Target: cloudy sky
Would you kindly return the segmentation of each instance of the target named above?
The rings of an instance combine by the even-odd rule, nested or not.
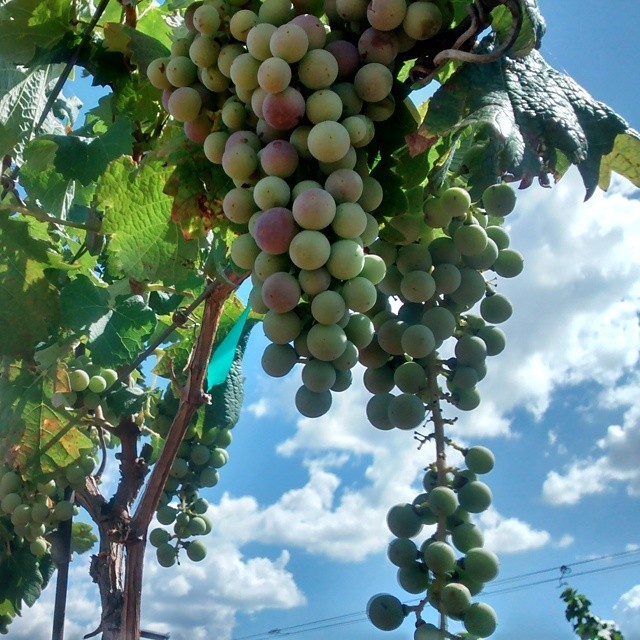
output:
[[[525,254],[525,272],[514,281],[502,281],[499,289],[513,300],[514,314],[504,326],[509,341],[505,352],[489,361],[489,373],[480,386],[483,402],[477,411],[461,416],[453,433],[458,441],[487,445],[495,451],[498,467],[486,478],[494,493],[494,507],[479,518],[488,545],[501,555],[501,574],[482,597],[498,611],[500,621],[495,640],[568,640],[573,637],[560,601],[561,565],[569,568],[564,579],[592,600],[595,614],[618,621],[628,640],[640,640],[640,325],[640,197],[627,181],[615,180],[608,194],[598,193],[585,204],[580,179],[574,171],[551,190],[532,188],[520,195],[517,211],[507,219],[513,247]],[[284,636],[340,640],[411,639],[411,621],[391,634],[378,631],[365,621],[363,611],[369,596],[385,590],[409,602],[412,598],[397,586],[394,569],[384,555],[389,536],[383,520],[389,507],[418,494],[421,469],[433,459],[430,450],[418,451],[409,433],[379,432],[366,423],[363,408],[367,396],[359,382],[347,393],[336,395],[331,413],[317,420],[301,419],[292,407],[298,376],[276,381],[262,374],[258,360],[266,341],[258,328],[251,339],[246,358],[246,402],[219,486],[207,494],[213,526],[208,558],[198,565],[186,561],[177,569],[160,569],[152,559],[146,564],[143,627],[170,632],[172,640],[259,640]],[[601,3],[589,0],[540,1],[550,26],[542,52],[552,65],[571,74],[596,97],[608,103],[639,128],[640,110],[635,93],[638,85],[637,25],[640,20],[640,5],[626,0],[611,1],[603,18]],[[97,625],[96,593],[81,557],[72,569],[66,638],[76,640]],[[52,589],[11,628],[10,638],[41,640],[49,637],[54,594]]]

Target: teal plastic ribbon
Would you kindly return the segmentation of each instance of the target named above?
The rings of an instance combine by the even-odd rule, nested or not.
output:
[[[230,371],[235,357],[235,353],[245,324],[250,311],[248,305],[236,321],[231,329],[212,354],[207,370],[206,381],[207,379],[207,389],[210,391],[212,387],[224,383]]]

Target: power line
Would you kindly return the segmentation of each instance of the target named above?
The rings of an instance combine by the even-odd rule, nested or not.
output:
[[[560,571],[562,575],[540,580],[525,582],[524,584],[509,586],[483,592],[487,596],[501,595],[545,584],[556,582],[562,583],[562,580],[569,577],[573,578],[596,573],[603,573],[623,569],[640,564],[640,559],[573,573],[570,568],[587,564],[626,557],[640,554],[640,549],[633,549],[599,556],[559,566],[555,566],[492,581],[491,587],[504,585],[547,573]],[[367,620],[366,614],[362,611],[358,611],[281,628],[275,628],[264,632],[232,638],[232,640],[263,640],[296,635],[308,632],[360,623]],[[418,598],[404,603],[410,604],[419,602]]]

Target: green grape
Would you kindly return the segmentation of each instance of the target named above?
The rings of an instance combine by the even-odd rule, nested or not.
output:
[[[81,392],[86,390],[89,385],[90,377],[87,372],[81,369],[76,369],[69,372],[69,383],[72,391],[77,392]]]
[[[331,407],[332,401],[332,396],[329,390],[318,392],[312,391],[303,385],[299,387],[295,395],[295,405],[298,411],[304,416],[310,418],[317,418],[327,413]]]
[[[387,556],[392,563],[398,567],[410,567],[416,562],[418,555],[418,551],[416,545],[411,539],[402,537],[393,539],[389,544],[387,548]]]
[[[314,125],[309,132],[307,140],[307,144],[309,151],[313,157],[322,162],[335,162],[341,159],[346,155],[350,148],[350,140],[349,133],[342,124],[332,121],[325,121]]]
[[[402,276],[400,283],[400,290],[403,297],[410,302],[425,302],[432,298],[436,291],[436,286],[435,281],[432,276],[424,271],[411,271]]]
[[[221,47],[216,41],[205,36],[198,35],[189,46],[188,55],[197,67],[201,69],[210,67],[216,63],[220,52]]]
[[[296,363],[298,358],[294,348],[287,344],[270,344],[265,349],[262,356],[261,363],[264,371],[272,377],[282,377],[288,374]]]
[[[486,296],[482,301],[480,307],[480,312],[485,321],[495,324],[498,324],[504,322],[510,318],[513,310],[511,304],[507,298],[500,294],[492,294]]]
[[[261,61],[273,56],[270,49],[270,40],[277,28],[274,24],[260,23],[249,30],[246,40],[247,49],[252,56]]]
[[[21,503],[22,504],[17,505],[11,513],[11,521],[14,526],[25,526],[30,523],[31,517],[31,508],[29,505]]]
[[[18,506],[22,504],[22,498],[19,494],[15,493],[7,493],[4,497],[0,503],[0,507],[2,511],[6,514],[11,514]]]
[[[487,214],[491,216],[502,217],[506,216],[514,210],[516,202],[516,195],[512,188],[507,183],[501,183],[488,187],[483,193],[482,202]]]
[[[307,270],[301,269],[298,274],[298,278],[302,291],[310,295],[316,295],[325,290],[330,286],[332,279],[326,268],[322,267],[314,270]]]
[[[510,278],[518,276],[523,271],[524,265],[524,259],[520,253],[511,249],[501,249],[498,254],[497,258],[493,264],[493,269],[500,277]]]
[[[387,525],[389,529],[396,537],[403,538],[411,538],[417,535],[422,529],[423,525],[420,516],[415,508],[411,504],[406,503],[394,505],[388,512],[386,518]]]
[[[426,375],[422,366],[416,362],[411,361],[401,364],[392,374],[394,383],[404,393],[416,394],[423,390],[427,384]]]
[[[414,594],[424,593],[429,586],[429,576],[425,566],[415,561],[407,567],[400,567],[397,572],[397,579],[400,586],[409,593]]]
[[[371,141],[372,137],[371,133],[372,129],[375,131],[373,123],[370,119],[363,115],[355,114],[347,117],[341,122],[350,135],[351,144],[356,148],[366,147]],[[361,99],[355,93],[355,97],[362,103]]]
[[[338,75],[338,64],[335,58],[330,52],[323,49],[312,49],[307,52],[298,64],[298,73],[299,81],[307,88],[313,90],[328,88],[334,83]]]
[[[309,38],[303,27],[292,22],[279,26],[273,33],[269,41],[270,50],[273,55],[284,60],[289,63],[294,63],[300,61],[308,51],[309,47]]]
[[[8,493],[12,493],[20,491],[22,487],[22,483],[21,479],[19,475],[13,471],[4,472],[0,481],[0,496],[5,497]]]
[[[167,79],[166,72],[166,66],[171,58],[165,57],[152,60],[147,67],[147,77],[152,85],[157,88],[163,90],[172,88],[171,82]]]
[[[316,124],[325,121],[338,121],[342,115],[343,107],[342,101],[339,95],[333,91],[328,89],[321,89],[311,94],[306,101],[306,117],[311,123]]]
[[[74,514],[74,507],[72,503],[66,500],[62,500],[56,504],[53,510],[53,518],[58,521],[64,521],[68,520],[72,518]]]
[[[284,345],[296,339],[300,334],[302,326],[300,318],[295,312],[277,313],[269,310],[263,318],[263,329],[267,338],[272,342],[280,345]]]
[[[377,292],[375,286],[367,279],[363,277],[356,277],[346,281],[342,289],[342,295],[349,309],[356,312],[365,312],[370,310],[375,305],[377,298]]]
[[[475,446],[466,450],[465,454],[465,463],[469,469],[471,471],[478,474],[484,474],[489,472],[493,469],[495,462],[495,458],[492,452],[488,448],[481,446]]]
[[[203,518],[195,516],[197,517],[191,518],[187,526],[187,529],[190,535],[196,536],[197,535],[205,535],[208,529],[206,520]]]
[[[343,354],[346,348],[347,340],[344,330],[336,324],[325,325],[317,324],[310,328],[307,337],[307,345],[310,352],[317,359],[329,362],[337,359]]]
[[[37,525],[44,523],[49,517],[51,512],[49,508],[46,503],[42,502],[37,502],[32,505],[31,514],[31,518],[33,522]]]
[[[442,307],[433,307],[426,310],[422,316],[421,322],[432,331],[436,341],[443,341],[450,337],[454,334],[456,327],[456,321],[454,316],[449,310]]]
[[[262,64],[249,53],[243,53],[234,58],[229,70],[229,76],[234,86],[239,90],[251,91],[259,86],[258,73]],[[288,81],[282,88],[283,89],[288,85]]]
[[[499,569],[499,561],[496,555],[492,552],[483,548],[472,548],[466,554],[464,558],[464,570],[473,580],[484,583],[492,580],[498,575]]]
[[[442,192],[439,196],[441,205],[446,209],[452,218],[458,218],[466,216],[467,212],[471,205],[471,199],[467,190],[459,187],[451,187]]]
[[[107,386],[107,389],[113,386],[116,382],[118,378],[118,373],[113,369],[105,368],[107,369],[101,369],[100,375],[104,378]]]
[[[341,355],[333,361],[333,365],[338,371],[342,371],[352,369],[358,362],[358,349],[352,342],[347,341],[345,349]]]
[[[104,377],[100,375],[95,375],[90,378],[88,386],[89,391],[99,394],[104,392],[107,388],[107,383]]]
[[[424,623],[417,627],[415,631],[413,636],[414,640],[444,640],[447,636],[442,633],[436,626],[430,623]]]
[[[469,522],[463,522],[453,528],[451,532],[452,542],[459,551],[465,553],[474,548],[482,547],[484,543],[484,538],[480,529],[475,525]]]
[[[463,411],[470,411],[476,408],[480,403],[480,398],[479,394],[475,388],[468,389],[453,387],[451,388],[452,394],[452,402],[457,408]]]
[[[499,226],[493,225],[486,228],[486,232],[489,238],[493,240],[500,251],[501,251],[509,247],[510,239],[508,234],[506,230]]]
[[[449,615],[459,616],[469,609],[471,605],[471,594],[468,588],[463,584],[452,582],[443,586],[440,592],[440,601],[444,606],[445,612]]]
[[[292,240],[289,247],[289,255],[293,263],[301,269],[309,271],[318,269],[326,264],[331,254],[331,246],[329,241],[325,235],[319,231],[315,230],[301,230]]]
[[[377,103],[385,99],[390,93],[393,83],[393,76],[388,68],[382,64],[375,62],[363,65],[356,73],[353,82],[356,92],[361,99],[369,103]]]
[[[222,156],[222,165],[225,172],[229,177],[239,180],[246,180],[257,169],[258,163],[257,155],[254,149],[248,144],[236,144],[231,147],[227,146]]]
[[[381,204],[383,197],[383,192],[382,185],[374,178],[370,176],[363,177],[363,193],[358,202],[366,212],[371,212],[376,210]]]
[[[431,511],[438,516],[449,516],[453,514],[458,507],[458,500],[454,491],[448,487],[442,486],[436,486],[428,493],[428,503]]]
[[[393,318],[382,323],[378,330],[377,336],[379,344],[383,350],[392,355],[404,355],[404,349],[402,346],[402,337],[407,327],[407,323],[397,319]]]
[[[363,188],[363,181],[361,176],[355,171],[351,169],[339,169],[329,174],[325,182],[325,188],[334,198],[336,202],[343,205],[343,210],[351,212],[355,212],[364,211],[361,206],[357,204],[358,199],[362,196]],[[362,231],[366,225],[362,223]],[[355,215],[355,213],[351,213],[350,215]]]
[[[260,249],[251,235],[247,233],[235,238],[232,244],[230,253],[232,261],[241,269],[251,269],[260,251]]]
[[[229,133],[222,131],[218,131],[209,134],[203,144],[203,150],[208,160],[215,164],[221,164],[226,142],[229,137]]]
[[[436,291],[440,294],[449,294],[454,292],[460,286],[462,279],[460,271],[457,266],[449,263],[441,263],[435,267],[431,275],[435,283]]]
[[[364,265],[364,250],[356,241],[348,239],[342,239],[333,243],[330,248],[330,256],[326,263],[326,266],[330,274],[335,278],[342,280],[348,280],[354,278],[360,274]]]
[[[282,92],[289,86],[292,76],[291,66],[284,60],[277,57],[272,57],[265,60],[261,63],[257,72],[257,80],[260,87],[265,91],[272,94]]]
[[[242,9],[230,17],[229,30],[232,36],[237,40],[242,42],[246,42],[249,31],[258,24],[258,15],[252,11],[247,9]]]
[[[217,66],[211,66],[204,69],[202,69],[200,75],[200,79],[203,85],[210,91],[216,93],[224,93],[229,88],[230,82],[229,78],[223,74]]]
[[[360,276],[365,278],[375,285],[380,283],[384,278],[386,274],[386,268],[385,261],[380,256],[373,254],[365,254],[364,266],[360,274]]]
[[[463,256],[470,256],[480,254],[486,247],[488,240],[485,230],[479,224],[464,224],[459,226],[453,235],[453,241],[456,247]]]
[[[503,351],[506,345],[506,337],[503,331],[497,327],[491,326],[486,326],[479,330],[476,335],[485,342],[488,357],[497,355]]]
[[[335,291],[329,290],[320,293],[314,297],[311,303],[311,314],[317,322],[328,325],[338,323],[345,313],[347,308],[344,300],[341,294]]]
[[[437,5],[432,2],[428,2],[421,1],[409,4],[402,23],[402,27],[408,36],[416,40],[426,40],[431,38],[439,32],[443,25],[443,17],[441,12]]]
[[[338,15],[346,22],[358,22],[362,21],[366,18],[367,10],[367,4],[366,0],[336,0],[335,4]]]
[[[455,245],[452,239],[446,236],[441,236],[431,241],[428,246],[432,259],[433,266],[443,263],[448,263],[455,264],[459,262],[461,258],[460,252]],[[477,274],[474,270],[469,269],[467,270]]]
[[[305,387],[311,391],[317,393],[323,393],[330,390],[336,381],[336,371],[333,365],[327,362],[313,359],[307,362],[302,369],[301,379]]]
[[[367,7],[367,20],[374,28],[380,31],[390,31],[401,25],[407,10],[406,0],[372,0]]]
[[[274,176],[268,176],[259,180],[255,185],[253,189],[253,198],[260,209],[265,210],[278,207],[285,207],[289,202],[291,193],[288,184],[281,178]]]
[[[336,214],[336,203],[332,195],[324,189],[320,188],[310,188],[305,190],[296,197],[292,206],[292,211],[294,219],[303,229],[318,230],[323,229],[332,223]]]
[[[338,393],[345,391],[350,388],[353,380],[353,376],[350,370],[336,370],[336,381],[332,387],[331,390]]]
[[[29,547],[31,554],[37,557],[41,557],[45,555],[48,551],[49,547],[47,542],[45,538],[41,537],[37,537],[34,541],[31,542]]]
[[[75,486],[82,486],[84,483],[87,474],[81,466],[77,464],[69,465],[65,470],[65,476],[70,485]]]
[[[348,339],[360,350],[370,344],[373,338],[374,330],[372,322],[365,314],[355,312],[351,314],[347,323],[344,328],[345,333]]]
[[[380,228],[376,219],[372,214],[366,213],[367,221],[367,225],[364,232],[360,235],[360,239],[364,247],[369,247],[371,243],[375,241],[378,236]]]
[[[456,560],[455,554],[451,546],[445,542],[439,541],[428,541],[427,546],[423,545],[422,552],[422,556],[427,567],[437,575],[443,575],[448,573],[454,568]]]
[[[150,544],[154,547],[159,547],[160,545],[168,543],[172,536],[164,529],[156,527],[150,531],[148,539]]]
[[[452,219],[452,213],[443,204],[440,198],[434,197],[428,197],[423,204],[423,210],[425,222],[430,228],[444,228],[448,227]]]
[[[200,472],[199,481],[201,486],[209,488],[215,486],[218,482],[219,476],[216,468],[205,468]]]
[[[394,426],[389,417],[389,406],[391,401],[394,397],[391,393],[378,392],[370,398],[366,406],[366,415],[371,425],[380,430],[391,430]]]
[[[258,14],[260,22],[267,22],[277,26],[283,25],[294,17],[294,10],[289,0],[263,0],[260,6],[259,12]]]
[[[257,211],[256,205],[253,199],[252,190],[243,188],[232,188],[225,194],[222,205],[224,214],[228,219],[237,224],[247,224],[252,215]]]
[[[499,253],[497,246],[493,240],[487,238],[487,242],[485,248],[480,253],[473,255],[465,255],[463,259],[466,265],[480,271],[492,268],[496,261]]]
[[[479,380],[478,374],[474,368],[470,366],[456,366],[451,379],[453,385],[462,389],[470,389],[476,386]]]
[[[387,594],[378,594],[371,597],[367,604],[366,610],[368,618],[375,627],[381,630],[390,631],[398,628],[402,623],[407,613],[399,599],[394,596]]]
[[[466,611],[464,617],[464,625],[466,630],[474,636],[485,638],[493,634],[497,626],[497,617],[495,611],[488,604],[482,603],[474,603]]]
[[[231,444],[233,437],[230,429],[222,429],[219,433],[217,438],[216,443],[219,447],[226,448]]]
[[[211,36],[217,32],[221,24],[221,18],[217,9],[210,5],[205,4],[197,8],[194,13],[192,21],[195,29],[200,33],[204,35]]]
[[[175,87],[188,87],[196,81],[197,77],[197,67],[188,56],[177,56],[171,58],[167,64],[165,70],[166,76],[169,82]]]
[[[453,292],[448,297],[457,304],[467,309],[471,308],[477,302],[482,299],[486,292],[487,284],[482,275],[477,270],[466,267],[460,268],[461,280],[460,286]]]
[[[202,445],[197,445],[192,448],[189,455],[190,460],[196,465],[205,465],[209,460],[210,456],[210,452],[207,446],[200,444]]]
[[[473,513],[480,513],[484,511],[491,505],[492,499],[492,494],[488,486],[482,482],[478,481],[474,481],[466,484],[459,490],[458,497],[461,507],[467,511]]]
[[[159,545],[156,549],[156,557],[159,565],[166,568],[173,566],[176,562],[177,558],[177,552],[174,546],[168,543],[164,543]]]
[[[209,465],[215,469],[219,469],[227,463],[229,459],[229,455],[227,451],[220,447],[216,447],[211,450],[211,456],[209,461]]]
[[[476,336],[465,334],[459,338],[455,346],[454,351],[458,364],[472,366],[478,362],[482,362],[486,358],[487,352],[486,346],[483,340]]]

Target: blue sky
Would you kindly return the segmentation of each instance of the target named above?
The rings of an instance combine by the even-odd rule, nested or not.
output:
[[[525,255],[525,273],[499,286],[514,302],[514,316],[503,326],[509,340],[506,351],[489,362],[490,373],[480,386],[483,402],[477,411],[461,416],[454,437],[468,444],[485,444],[495,451],[498,466],[486,479],[494,493],[494,507],[479,519],[488,543],[501,557],[501,575],[483,596],[500,614],[495,640],[568,640],[575,637],[564,618],[560,595],[560,565],[571,567],[567,582],[588,595],[598,616],[617,619],[628,640],[640,640],[640,566],[631,564],[640,561],[640,331],[637,315],[640,304],[640,201],[637,190],[621,179],[585,204],[579,178],[574,171],[552,190],[532,188],[521,194],[516,212],[507,219],[513,246]],[[408,433],[379,432],[365,422],[363,404],[367,397],[359,384],[337,397],[329,415],[316,420],[300,419],[292,406],[299,373],[279,381],[262,374],[258,360],[266,342],[259,327],[252,335],[245,362],[246,402],[218,487],[208,493],[214,525],[208,558],[199,565],[187,561],[177,570],[160,569],[151,559],[147,562],[143,627],[171,632],[174,640],[302,637],[311,640],[410,640],[412,622],[391,633],[379,632],[363,619],[367,598],[381,590],[411,600],[396,584],[394,569],[384,556],[388,537],[383,518],[391,505],[409,500],[419,491],[420,469],[431,461],[431,453],[417,451]],[[639,129],[637,26],[640,21],[640,4],[627,0],[608,2],[604,17],[601,2],[581,0],[540,1],[549,28],[541,50],[550,64],[566,72]],[[96,594],[82,557],[73,564],[67,638],[74,640],[96,626]],[[10,638],[49,638],[53,595],[51,591],[11,629]]]

